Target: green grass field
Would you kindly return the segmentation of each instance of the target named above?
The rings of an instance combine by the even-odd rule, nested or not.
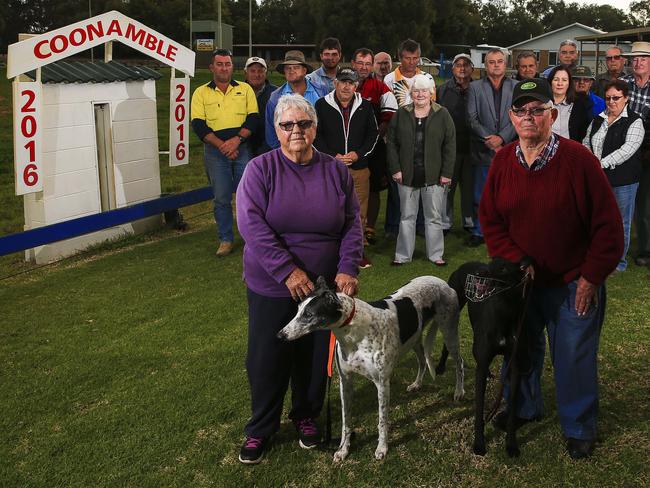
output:
[[[466,398],[453,402],[453,368],[433,383],[427,377],[421,391],[407,394],[406,387],[414,379],[416,362],[412,353],[404,358],[393,376],[388,459],[375,462],[377,408],[374,385],[361,378],[356,383],[353,423],[357,434],[348,460],[333,466],[329,450],[304,451],[298,447],[292,425],[285,419],[264,462],[256,467],[241,466],[236,459],[249,413],[249,396],[244,364],[247,329],[245,291],[241,278],[241,249],[224,259],[214,259],[215,231],[206,205],[183,210],[191,225],[187,233],[165,230],[100,246],[89,252],[37,270],[20,264],[19,254],[0,260],[0,385],[0,485],[9,487],[170,486],[296,486],[559,487],[650,486],[648,455],[650,451],[650,330],[647,270],[634,266],[608,280],[607,316],[600,347],[601,409],[597,450],[590,460],[575,463],[566,455],[557,417],[550,359],[546,360],[544,379],[545,418],[520,430],[521,458],[509,460],[504,451],[504,435],[488,427],[488,455],[479,458],[471,453],[473,408],[474,362],[471,356],[471,335],[465,312],[461,322],[462,348],[466,364]],[[413,264],[399,268],[389,267],[395,243],[381,239],[368,253],[375,266],[361,273],[361,299],[380,298],[416,275],[436,274],[444,278],[463,261],[486,258],[484,248],[472,249],[463,246],[464,233],[457,229],[446,238],[446,257],[451,265],[441,272],[426,262],[420,238]],[[5,233],[20,229],[22,208],[13,195],[10,124],[2,100],[0,209]],[[167,168],[161,157],[163,191],[181,191],[205,185],[199,147],[194,143],[189,167]],[[166,80],[159,85],[161,149],[166,143]],[[339,429],[338,390],[332,391],[335,435]],[[7,97],[6,81],[0,82],[0,96]],[[7,278],[14,271],[28,272]]]

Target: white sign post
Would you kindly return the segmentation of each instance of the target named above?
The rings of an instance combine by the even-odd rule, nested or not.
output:
[[[22,195],[42,191],[43,187],[42,174],[42,131],[41,122],[42,86],[40,82],[22,82],[14,81],[13,85],[14,127],[14,155],[15,177],[15,195]]]
[[[179,166],[189,163],[189,111],[190,89],[190,77],[179,78],[175,78],[175,71],[173,68],[170,79],[170,115],[169,138],[170,147],[169,150],[169,166]]]

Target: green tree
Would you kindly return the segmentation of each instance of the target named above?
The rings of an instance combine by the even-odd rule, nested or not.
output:
[[[630,6],[630,21],[633,25],[637,27],[644,27],[650,26],[650,2],[647,0],[639,0],[631,3]]]

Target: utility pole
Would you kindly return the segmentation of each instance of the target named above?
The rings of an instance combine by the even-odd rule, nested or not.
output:
[[[221,0],[218,0],[218,31],[219,29],[218,36],[218,46],[219,48],[223,48],[222,26],[221,2]]]

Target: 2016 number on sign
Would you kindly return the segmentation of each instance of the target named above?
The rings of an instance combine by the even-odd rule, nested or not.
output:
[[[189,146],[188,135],[189,123],[187,115],[189,112],[189,100],[190,78],[176,78],[172,76],[170,88],[170,131],[169,135],[170,147],[170,166],[177,166],[189,163]]]
[[[40,82],[14,82],[14,155],[15,177],[15,195],[22,195],[42,191],[42,129],[40,125],[41,118],[42,88]]]

